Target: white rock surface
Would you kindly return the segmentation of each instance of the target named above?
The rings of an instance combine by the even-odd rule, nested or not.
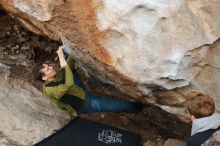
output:
[[[38,1],[32,0],[1,0],[0,3],[4,9],[22,20],[24,24],[33,30],[37,28],[38,31],[53,38],[59,38],[57,31],[62,32],[63,37],[68,39],[71,45],[77,46],[72,51],[73,56],[87,74],[92,76],[104,83],[112,85],[120,91],[138,100],[147,101],[160,106],[165,110],[178,115],[185,110],[171,106],[171,104],[160,105],[159,99],[150,97],[156,90],[161,89],[171,90],[187,86],[191,88],[212,96],[216,99],[217,109],[220,110],[220,95],[217,87],[220,82],[217,76],[219,70],[215,67],[207,66],[207,60],[210,53],[210,48],[220,37],[220,0],[124,0],[69,0],[65,1],[59,0],[42,0]],[[220,60],[219,56],[213,51],[214,58],[216,62]]]
[[[200,47],[207,44],[211,44],[219,38],[220,20],[219,16],[220,10],[220,2],[215,0],[168,0],[164,1],[160,0],[136,0],[135,2],[132,0],[93,0],[92,3],[96,11],[96,24],[98,29],[104,37],[100,37],[98,41],[107,51],[111,57],[111,65],[114,66],[117,71],[127,76],[134,81],[144,85],[153,84],[158,85],[167,89],[171,89],[188,85],[199,71],[200,70],[195,71],[194,67],[191,67],[192,63],[197,64],[200,60],[204,60],[208,48]],[[21,11],[34,17],[40,21],[47,21],[52,20],[52,11],[56,5],[64,4],[64,0],[54,0],[50,1],[44,0],[37,1],[31,0],[12,0],[14,6]],[[193,50],[198,48],[196,58],[193,58]]]
[[[200,61],[204,59],[207,53],[207,47],[200,47],[206,44],[211,44],[219,38],[220,21],[218,17],[220,5],[220,1],[201,1],[171,0],[162,1],[160,0],[136,0],[135,2],[132,0],[110,0],[106,1],[102,0],[98,5],[102,5],[97,11],[97,28],[104,34],[105,38],[100,38],[100,42],[108,51],[113,61],[112,65],[119,71],[133,80],[141,84],[149,85],[150,84],[158,85],[167,89],[171,89],[188,85],[199,71],[197,68],[196,72],[192,64],[196,64]],[[194,55],[192,50],[197,48],[198,49]],[[213,19],[215,16],[217,20]],[[98,0],[92,0],[95,2]],[[197,58],[193,57],[196,55]]]
[[[59,129],[66,124],[69,120],[69,116],[65,112],[60,110],[56,106],[51,104],[51,103],[47,98],[43,97],[41,93],[36,89],[29,84],[18,80],[5,79],[1,75],[0,80],[0,116],[0,146],[10,146],[14,145],[19,146],[30,146],[52,134],[54,131]]]
[[[100,38],[99,42],[106,48],[112,59],[112,65],[118,71],[134,81],[138,84],[141,91],[146,94],[151,95],[155,88],[161,87],[169,90],[190,85],[191,85],[200,92],[211,95],[215,98],[217,111],[220,111],[220,95],[218,87],[220,83],[219,75],[219,69],[216,65],[220,59],[218,51],[219,47],[212,51],[212,54],[210,54],[211,45],[220,38],[220,1],[212,0],[169,0],[165,1],[159,0],[130,0],[110,0],[106,1],[102,0],[92,0],[97,8],[96,12],[97,18],[97,27],[103,34],[104,38]],[[157,104],[163,109],[171,113],[184,116],[184,109]],[[215,64],[206,67],[208,55],[210,64]]]
[[[48,21],[50,20],[52,16],[52,12],[55,6],[58,5],[62,4],[64,0],[32,0],[14,0],[12,1],[14,5],[14,6],[20,10],[21,11],[30,15],[31,15],[40,21]]]
[[[218,40],[210,47],[206,61],[206,64],[197,76],[193,79],[192,84],[196,88],[200,90],[201,92],[209,95],[213,97],[214,98],[217,111],[220,111],[220,74],[219,76],[220,70],[220,41]]]

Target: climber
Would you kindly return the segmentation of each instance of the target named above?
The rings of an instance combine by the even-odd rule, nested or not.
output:
[[[195,97],[188,98],[185,103],[185,109],[186,113],[188,113],[192,121],[191,137],[187,140],[187,146],[199,146],[203,143],[210,137],[212,136],[212,134],[218,130],[220,130],[220,114],[218,113],[214,113],[215,109],[215,107],[214,100],[210,97],[206,95],[200,94]]]
[[[74,71],[74,77],[73,74],[73,58],[69,56],[65,57],[62,45],[57,51],[58,56],[60,65],[60,69],[58,70],[55,69],[55,65],[52,63],[48,63],[48,62],[41,64],[40,68],[37,69],[38,74],[35,76],[43,81],[43,94],[48,97],[54,102],[61,108],[67,110],[73,117],[77,116],[81,113],[104,112],[138,112],[142,110],[143,104],[139,102],[130,102],[110,97],[106,98],[93,95],[93,94],[86,89],[79,79],[78,75]],[[77,86],[80,85],[81,87]]]

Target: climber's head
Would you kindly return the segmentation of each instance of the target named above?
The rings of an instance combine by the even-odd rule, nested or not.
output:
[[[46,62],[42,63],[37,69],[36,78],[41,81],[45,82],[53,80],[55,78],[57,71],[56,66],[57,65],[52,63]]]
[[[42,80],[47,81],[53,80],[54,79],[56,74],[56,70],[54,66],[52,65],[54,64],[49,64],[43,63],[42,65],[42,69],[41,67],[40,71],[42,74]]]
[[[205,117],[210,116],[214,113],[215,109],[214,99],[209,96],[201,94],[196,95],[198,96],[188,98],[185,103],[185,108],[186,112],[190,114],[191,120],[192,120]]]

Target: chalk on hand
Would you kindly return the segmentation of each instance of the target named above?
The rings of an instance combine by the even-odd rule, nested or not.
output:
[[[72,49],[70,45],[71,44],[63,35],[59,35],[61,36],[61,40],[63,44],[64,48],[64,51],[69,54],[71,54],[71,51]]]

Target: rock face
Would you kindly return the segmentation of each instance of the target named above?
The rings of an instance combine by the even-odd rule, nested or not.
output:
[[[52,134],[56,130],[60,129],[62,127],[68,122],[70,118],[66,112],[62,111],[56,106],[51,103],[48,98],[42,96],[42,93],[38,90],[31,84],[32,74],[32,66],[34,65],[33,61],[35,56],[41,56],[43,55],[34,53],[34,48],[38,45],[38,49],[43,47],[45,43],[48,43],[47,47],[48,49],[52,48],[52,45],[56,45],[54,42],[49,42],[41,37],[34,35],[21,27],[15,20],[4,14],[0,10],[0,102],[0,115],[1,113],[0,122],[0,146],[30,146],[39,141]]]
[[[54,131],[59,129],[66,124],[69,120],[69,116],[65,112],[61,110],[50,102],[47,98],[43,97],[41,93],[35,88],[29,84],[20,80],[12,79],[8,78],[10,72],[9,70],[10,68],[0,63],[0,76],[1,74],[0,80],[1,84],[0,85],[0,116],[1,114],[0,123],[0,146],[28,146],[32,145],[37,142],[52,134]]]
[[[87,77],[91,77],[116,88],[121,92],[135,99],[150,102],[160,107],[169,112],[179,115],[185,115],[182,109],[185,98],[199,92],[210,94],[215,98],[217,105],[219,105],[220,94],[218,89],[219,79],[218,75],[219,69],[218,64],[219,56],[217,52],[219,47],[218,40],[220,36],[220,1],[214,0],[169,0],[165,1],[157,0],[122,0],[50,0],[52,1],[42,0],[38,1],[32,0],[1,0],[0,4],[3,9],[16,17],[28,28],[34,32],[39,34],[46,35],[53,39],[58,40],[61,36],[66,43],[71,49],[69,50]],[[216,107],[220,111],[220,105]]]
[[[186,143],[183,141],[175,139],[169,139],[165,142],[164,146],[186,146]]]
[[[214,133],[207,141],[202,144],[202,146],[216,146],[220,145],[220,131],[218,131]]]
[[[220,108],[220,93],[219,89],[220,85],[220,76],[218,75],[220,70],[220,61],[219,63],[220,55],[220,40],[218,40],[209,48],[209,52],[206,59],[207,63],[206,64],[200,72],[193,80],[192,82],[195,87],[215,98],[215,103],[218,110],[219,112]]]

